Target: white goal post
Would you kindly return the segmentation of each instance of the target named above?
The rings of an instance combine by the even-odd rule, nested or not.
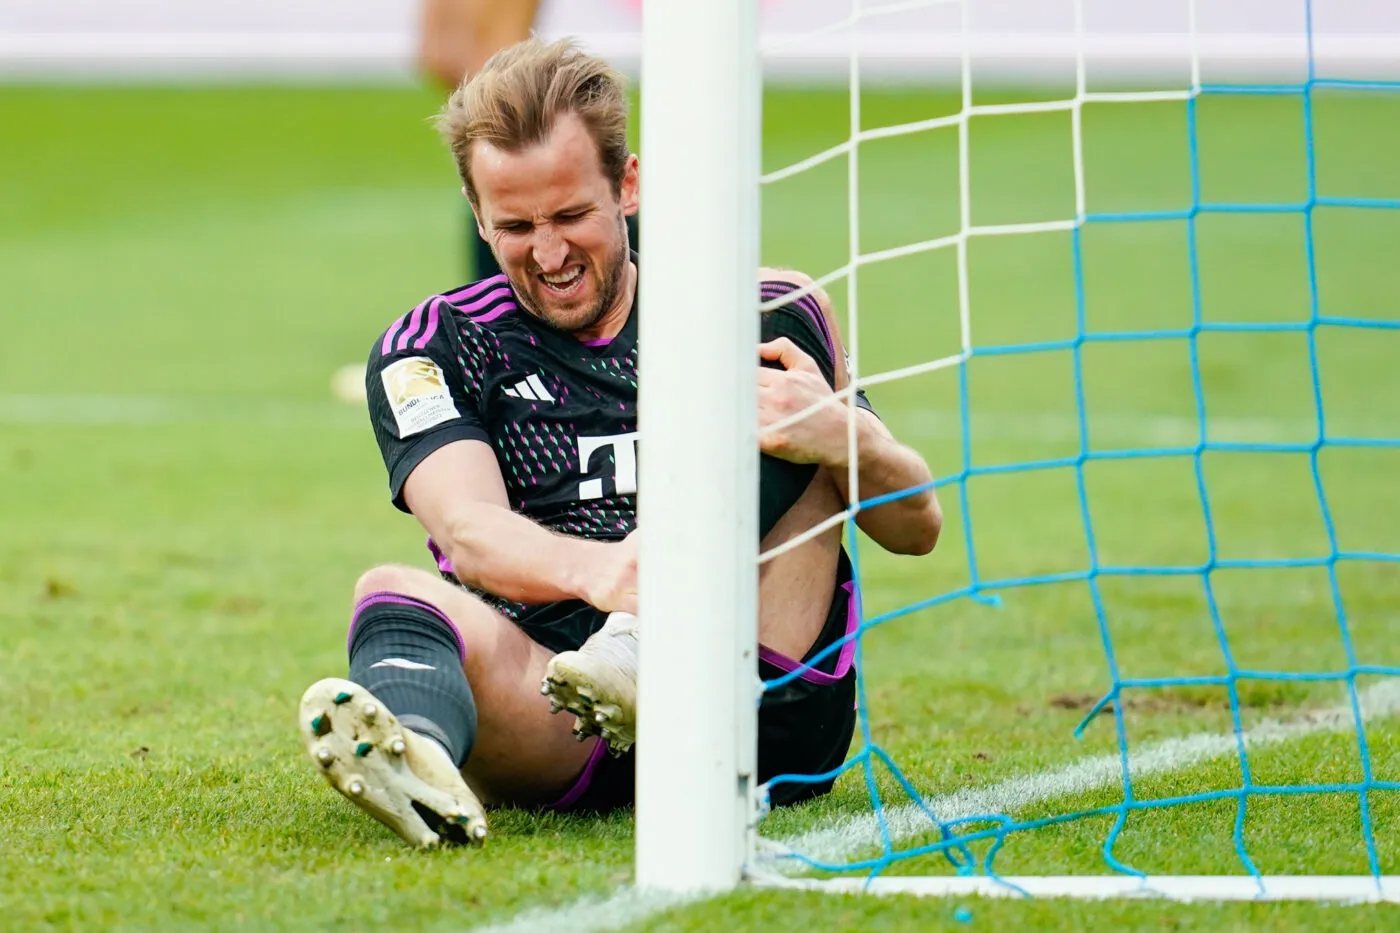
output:
[[[636,879],[640,887],[671,891],[724,890],[737,884],[752,844],[757,699],[757,420],[756,381],[760,95],[756,0],[647,0],[644,8],[641,106],[642,200],[645,205],[639,253],[646,257],[640,281],[640,345],[646,358],[639,375],[640,489],[637,518],[642,541],[639,613],[643,627],[638,701]]]

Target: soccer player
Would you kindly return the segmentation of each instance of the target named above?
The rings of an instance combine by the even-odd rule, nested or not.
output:
[[[477,73],[491,55],[528,38],[538,15],[541,0],[424,0],[420,14],[418,60],[423,71],[444,89],[453,90],[466,78]],[[473,218],[467,230],[472,269],[478,281],[501,273],[491,248],[479,234]],[[634,243],[637,237],[636,218],[628,218],[629,231]]]
[[[498,54],[452,95],[438,120],[481,228],[505,272],[428,298],[392,323],[372,344],[366,389],[394,505],[414,516],[427,531],[438,572],[400,566],[373,567],[356,583],[347,677],[313,683],[300,702],[300,728],[308,754],[331,785],[413,845],[478,841],[487,835],[485,808],[494,805],[604,810],[632,803],[637,647],[648,621],[636,619],[638,262],[623,220],[638,209],[639,161],[626,145],[626,100],[618,74],[571,43],[529,40]],[[860,490],[869,497],[928,483],[930,472],[918,454],[895,441],[860,396],[859,412],[834,402],[761,440],[760,527],[765,549],[789,539],[844,508],[848,470],[847,418],[856,417]],[[838,526],[763,565],[760,577],[758,674],[772,679],[842,638],[858,622],[858,598]],[[845,760],[854,727],[853,645],[831,655],[782,689],[766,692],[759,713],[758,778],[828,771]],[[755,361],[762,426],[819,402],[847,383],[841,340],[826,295],[814,290],[764,315]],[[926,554],[937,540],[942,517],[931,489],[860,512],[860,527],[887,550]],[[759,296],[778,299],[811,285],[801,274],[771,272],[758,285]],[[770,803],[780,806],[828,792],[828,782],[775,787]]]

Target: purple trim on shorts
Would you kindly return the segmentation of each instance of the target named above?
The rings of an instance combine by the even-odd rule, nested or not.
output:
[[[406,315],[396,320],[385,335],[381,348],[381,356],[387,356],[393,351],[393,340],[404,323]]]
[[[822,686],[834,685],[842,680],[852,667],[856,643],[856,639],[852,638],[842,646],[834,673],[830,674],[811,668],[803,669],[799,675],[800,679]],[[841,586],[848,594],[847,622],[844,635],[849,636],[859,628],[861,615],[859,597],[853,581],[849,581]],[[803,667],[803,663],[760,645],[759,658],[788,674]]]
[[[608,750],[608,745],[606,741],[600,738],[596,743],[582,771],[569,791],[557,801],[547,805],[549,809],[562,810],[568,810],[577,804],[589,787],[599,764]]]
[[[508,301],[499,305],[487,313],[471,318],[474,323],[486,323],[494,320],[506,313],[517,309],[517,305],[514,302]]]
[[[612,342],[615,338],[614,336],[609,338],[601,338],[590,340],[581,340],[580,342],[584,345],[590,347],[599,347],[606,346]]]
[[[443,297],[453,302],[470,299],[477,296],[491,288],[507,283],[507,276],[502,273],[483,280],[466,285],[452,292],[445,294]]]
[[[462,311],[469,314],[479,310],[503,298],[509,297],[512,293],[509,287],[504,285],[487,292],[484,296],[477,298],[470,302],[459,306]]]
[[[347,653],[353,642],[353,636],[360,614],[366,609],[374,605],[389,603],[410,606],[422,609],[442,620],[453,633],[457,641],[462,662],[466,661],[466,648],[464,639],[458,627],[441,610],[421,600],[388,591],[379,591],[368,594],[359,601],[354,608],[347,636]]]
[[[422,322],[422,316],[425,302],[421,303],[413,310],[408,325],[398,339],[396,349],[401,351],[406,349],[410,340],[417,332]]]
[[[429,309],[428,319],[422,335],[412,343],[415,349],[423,349],[436,331],[440,320],[439,305],[438,300],[432,300]]]
[[[441,573],[452,574],[454,573],[453,565],[451,559],[438,547],[433,539],[430,536],[427,540],[427,547],[434,558],[438,569]]]

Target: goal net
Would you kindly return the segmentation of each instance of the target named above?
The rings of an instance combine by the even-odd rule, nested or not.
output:
[[[829,117],[819,105],[770,94],[764,167],[765,261],[808,268],[843,310],[851,370],[897,437],[926,454],[947,516],[942,543],[930,558],[892,560],[855,528],[859,514],[902,495],[863,496],[853,467],[846,540],[866,604],[851,641],[860,678],[857,738],[829,802],[767,817],[748,875],[771,883],[867,890],[1097,896],[1399,898],[1385,826],[1397,817],[1395,732],[1384,720],[1400,703],[1392,640],[1400,624],[1395,376],[1400,324],[1385,256],[1400,244],[1400,183],[1384,169],[1400,137],[1379,128],[1400,114],[1400,80],[1368,61],[1364,38],[1322,32],[1327,4],[1097,3],[890,2],[855,2],[847,18],[781,44],[845,39],[850,53],[841,138],[805,154],[781,136],[796,121]],[[901,20],[954,63],[948,92],[875,83],[862,51]],[[989,33],[1022,7],[1042,17],[1040,38]],[[836,235],[793,234],[787,212]],[[1236,21],[1267,6],[1273,19],[1261,30]],[[1350,28],[1382,32],[1353,7]],[[763,686],[774,690],[802,675],[797,670]],[[1137,17],[1157,32],[1125,33]],[[786,774],[772,784],[827,777]]]
[[[800,35],[765,36],[764,60],[800,64],[805,50],[844,56],[845,87],[769,88],[763,110],[762,247],[757,244],[757,189],[755,3],[729,0],[699,12],[653,3],[644,14],[643,127],[649,216],[687,216],[686,229],[648,229],[642,301],[674,305],[645,321],[643,525],[686,528],[684,541],[658,533],[642,556],[642,617],[650,619],[642,669],[638,780],[638,882],[648,887],[718,887],[737,881],[859,890],[1106,897],[1395,899],[1393,826],[1400,815],[1400,734],[1386,718],[1400,708],[1394,636],[1399,635],[1400,360],[1400,180],[1399,16],[1327,0],[1013,3],[1008,0],[853,0],[848,14]],[[803,268],[829,293],[842,318],[851,374],[895,436],[925,455],[946,516],[941,541],[930,557],[885,555],[858,530],[861,515],[919,489],[871,497],[850,469],[850,506],[784,548],[841,524],[861,595],[858,625],[810,663],[853,648],[859,681],[856,737],[830,796],[767,814],[760,803],[775,785],[832,777],[791,774],[753,788],[755,556],[752,517],[752,268],[763,263]],[[722,270],[707,292],[677,296],[674,275],[703,260]],[[691,381],[717,359],[724,386],[702,396]],[[716,445],[703,466],[683,448],[701,434]],[[692,715],[674,708],[678,688],[694,697]],[[802,668],[760,686],[771,691],[803,675]],[[712,620],[732,607],[733,630]]]

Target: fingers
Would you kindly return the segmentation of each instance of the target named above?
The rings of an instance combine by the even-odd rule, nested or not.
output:
[[[759,345],[759,354],[762,359],[779,362],[786,370],[809,372],[821,376],[820,371],[813,359],[786,337],[781,337]]]

